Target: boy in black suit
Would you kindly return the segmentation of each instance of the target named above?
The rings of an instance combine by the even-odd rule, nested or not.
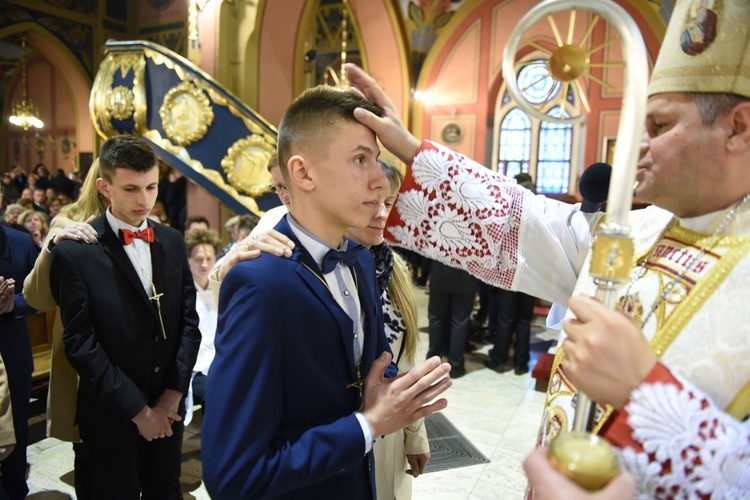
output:
[[[90,466],[90,478],[93,498],[141,498],[182,498],[179,483],[183,426],[180,414],[200,342],[195,302],[195,291],[182,235],[175,230],[147,219],[158,192],[158,161],[152,148],[139,137],[117,136],[106,141],[99,152],[102,177],[96,180],[99,191],[112,202],[108,211],[91,224],[98,234],[98,242],[88,246],[67,239],[53,248],[51,264],[51,289],[60,309],[64,328],[63,341],[68,359],[79,375],[77,419]]]

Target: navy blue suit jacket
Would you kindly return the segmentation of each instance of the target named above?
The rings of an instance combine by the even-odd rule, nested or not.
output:
[[[292,258],[282,258],[263,253],[259,258],[236,265],[226,276],[221,286],[218,327],[215,342],[217,352],[208,377],[202,441],[203,477],[210,494],[214,499],[273,498],[375,498],[374,465],[371,453],[365,456],[365,444],[360,424],[354,414],[359,408],[357,390],[346,386],[356,380],[353,350],[352,321],[331,295],[316,263],[293,234],[285,218],[275,228],[296,242]],[[375,359],[389,349],[385,334],[372,254],[362,251],[354,268],[361,306],[366,318],[361,374],[366,375]]]
[[[28,273],[32,270],[38,254],[36,246],[30,235],[2,225],[0,231],[4,231],[6,242],[6,247],[0,259],[0,275],[6,279],[14,279],[16,293],[14,297],[14,311],[0,315],[0,353],[2,354],[9,377],[30,378],[33,371],[33,362],[28,331],[24,317],[33,314],[37,311],[27,304],[22,294],[23,282]]]

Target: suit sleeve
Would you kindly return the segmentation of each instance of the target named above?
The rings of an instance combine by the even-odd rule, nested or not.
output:
[[[19,269],[23,274],[16,281],[16,288],[17,292],[14,296],[14,310],[0,316],[0,321],[6,321],[15,320],[37,313],[36,309],[27,303],[20,288],[27,272],[31,271],[37,256],[36,248],[31,237],[24,234],[19,241],[9,241],[9,244],[19,246],[18,250],[14,249],[14,252],[19,251],[20,258],[19,262],[21,262]]]
[[[185,395],[188,393],[193,368],[200,348],[201,336],[199,328],[199,320],[196,310],[196,291],[191,272],[189,266],[183,241],[181,239],[182,286],[182,300],[181,304],[179,330],[181,340],[176,357],[166,381],[166,388],[175,390]]]
[[[361,462],[365,449],[361,427],[353,413],[325,425],[313,426],[305,430],[294,441],[279,435],[284,407],[283,383],[284,377],[304,377],[305,373],[295,373],[293,366],[284,366],[282,350],[295,347],[283,345],[285,320],[278,304],[284,300],[283,291],[269,283],[243,263],[231,270],[222,283],[219,322],[215,340],[216,356],[211,368],[206,391],[207,401],[203,427],[203,477],[211,497],[215,499],[260,498],[276,497],[304,487],[355,467]]]
[[[131,379],[119,368],[112,363],[96,336],[90,309],[89,291],[84,277],[79,268],[89,264],[70,254],[65,244],[53,248],[50,270],[51,291],[60,308],[62,322],[64,327],[63,340],[67,357],[70,363],[90,390],[106,405],[124,412],[130,420],[147,405],[148,399]]]

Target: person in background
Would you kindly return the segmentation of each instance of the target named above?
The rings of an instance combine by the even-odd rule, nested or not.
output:
[[[45,189],[38,187],[33,189],[32,197],[34,204],[34,209],[39,212],[48,215],[46,204],[47,198]]]
[[[273,192],[277,195],[282,204],[269,210],[263,215],[251,234],[253,236],[272,229],[285,214],[288,213],[291,203],[291,199],[280,169],[277,153],[273,153],[268,162],[267,169],[271,175],[274,183],[271,188]]]
[[[27,187],[27,176],[22,168],[18,165],[13,165],[10,171],[12,180],[20,194],[23,190],[23,189]]]
[[[19,200],[21,199],[25,199],[30,200],[33,204],[33,190],[29,187],[24,187],[21,192],[21,194]]]
[[[365,228],[351,228],[346,231],[347,237],[369,248],[375,260],[378,286],[381,294],[385,332],[399,373],[405,373],[414,367],[419,335],[417,324],[417,302],[408,268],[404,259],[384,242],[382,233],[404,175],[386,161],[378,160],[378,164],[388,178],[389,186],[377,213]],[[422,474],[430,458],[430,451],[423,417],[404,428],[375,440],[373,448],[375,459],[377,498],[383,500],[409,500],[412,495],[412,479]]]
[[[19,216],[18,221],[19,224],[23,225],[32,237],[38,249],[41,249],[48,230],[47,223],[44,216],[39,212],[32,210],[26,210]]]
[[[3,190],[5,194],[3,198],[3,208],[9,204],[15,203],[20,196],[21,190],[17,187],[12,178],[10,172],[6,172],[2,174],[2,186],[0,186]]]
[[[58,197],[47,198],[47,202],[46,207],[51,220],[52,219],[57,216],[60,212],[62,205]]]
[[[464,354],[468,339],[471,316],[478,287],[478,280],[464,270],[453,268],[436,261],[431,264],[431,277],[429,283],[429,302],[428,306],[429,324],[429,346],[427,357],[447,355],[451,367],[451,378],[458,378],[465,375]]]
[[[46,190],[50,185],[49,172],[45,164],[39,162],[34,168],[35,179],[36,181],[34,186],[29,185],[34,188],[40,188]]]
[[[224,225],[225,229],[229,233],[230,239],[229,243],[218,252],[217,259],[221,258],[225,255],[234,247],[237,241],[239,241],[239,236],[237,230],[237,225],[239,221],[239,215],[235,215],[227,220]]]
[[[498,303],[497,334],[492,340],[495,345],[488,353],[489,358],[484,365],[500,374],[513,369],[516,375],[523,375],[529,372],[531,325],[536,298],[522,292],[498,289]],[[514,177],[517,183],[536,194],[536,190],[532,177],[527,173],[520,173]],[[512,364],[508,364],[508,357],[511,345],[514,345]]]
[[[97,157],[91,165],[77,201],[62,208],[60,214],[53,219],[46,239],[32,270],[23,282],[23,293],[27,303],[40,310],[55,310],[47,405],[47,436],[67,442],[73,443],[75,465],[74,480],[77,499],[87,500],[92,498],[88,476],[88,464],[75,419],[78,384],[78,376],[65,355],[62,339],[63,329],[60,312],[50,289],[50,268],[51,252],[55,245],[66,239],[92,244],[98,242],[98,234],[89,224],[102,214],[109,204],[109,200],[100,194],[95,181],[100,175],[99,161]]]
[[[31,344],[25,318],[37,311],[26,303],[20,289],[21,284],[33,267],[37,254],[34,243],[29,235],[5,226],[0,226],[0,356],[3,360],[12,409],[12,426],[14,430],[15,448],[0,463],[0,495],[3,488],[10,500],[23,500],[29,491],[26,481],[29,406],[33,368],[33,362]],[[2,438],[2,445],[8,445],[8,438]],[[2,197],[2,187],[0,187],[0,200]]]
[[[210,229],[210,225],[208,220],[205,216],[199,215],[193,215],[186,218],[185,223],[185,228],[184,232],[185,238],[193,229],[199,229],[206,230]]]
[[[218,235],[214,231],[199,228],[189,231],[186,237],[188,260],[196,289],[196,308],[199,318],[199,326],[201,333],[201,340],[200,347],[193,371],[190,390],[186,403],[186,412],[185,425],[189,424],[192,417],[192,410],[195,405],[205,405],[205,397],[206,377],[215,356],[214,340],[216,331],[218,315],[218,308],[210,288],[209,275],[216,261],[216,253],[219,243]]]
[[[13,227],[16,229],[14,226],[18,224],[18,219],[20,214],[24,212],[24,208],[22,205],[15,203],[7,205],[4,214],[4,223],[10,227]]]

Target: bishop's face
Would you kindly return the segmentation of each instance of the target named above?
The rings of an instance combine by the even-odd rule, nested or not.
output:
[[[728,191],[725,185],[726,179],[726,117],[719,116],[713,125],[703,125],[696,103],[689,97],[681,93],[656,94],[649,98],[647,113],[648,148],[639,163],[636,179],[639,183],[635,194],[639,199],[666,209],[680,217],[695,217],[727,207],[736,199],[722,200],[720,196]]]

